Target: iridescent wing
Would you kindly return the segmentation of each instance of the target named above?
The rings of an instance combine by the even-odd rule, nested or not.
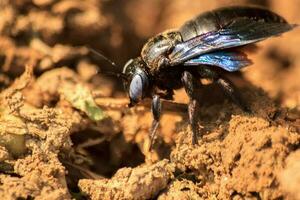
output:
[[[196,66],[201,64],[208,65],[216,66],[231,72],[240,70],[242,68],[252,64],[251,60],[248,59],[246,54],[243,53],[238,51],[217,51],[215,52],[209,53],[197,56],[183,63],[183,65],[188,66]]]
[[[268,22],[261,20],[256,21],[252,19],[246,18],[235,18],[233,22],[232,22],[220,29],[203,34],[181,43],[177,44],[169,56],[171,66],[177,65],[185,62],[197,56],[211,52],[219,50],[241,46],[260,41],[268,38],[273,36],[277,36],[292,29],[298,25],[292,25],[287,23],[273,22]]]

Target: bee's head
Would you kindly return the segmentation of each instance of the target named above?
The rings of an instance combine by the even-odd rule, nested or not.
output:
[[[146,71],[146,65],[144,61],[139,57],[138,58],[132,59],[128,61],[125,65],[123,69],[123,73],[127,76],[128,80],[124,82],[125,89],[127,90],[129,95],[130,101],[129,107],[131,107],[138,103],[139,101],[145,97],[147,92],[148,92],[149,82],[150,82],[148,74]]]
[[[147,71],[147,66],[146,64],[141,57],[137,57],[139,58],[132,59],[127,62],[123,68],[123,72],[122,73],[112,72],[104,72],[104,74],[111,75],[118,77],[123,79],[124,86],[125,88],[128,92],[130,100],[129,107],[131,107],[138,103],[139,101],[145,97],[148,92],[149,81],[149,77],[146,71]],[[118,67],[115,63],[105,56],[92,48],[88,47],[88,50],[92,53],[103,59],[109,63],[114,67]]]

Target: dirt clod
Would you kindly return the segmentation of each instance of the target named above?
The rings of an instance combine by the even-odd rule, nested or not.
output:
[[[98,180],[83,180],[85,179],[79,181],[79,186],[84,193],[90,196],[94,200],[103,198],[104,199],[147,199],[155,197],[159,191],[166,187],[169,181],[173,177],[173,173],[175,169],[173,165],[167,160],[163,160],[151,165],[146,165],[137,167],[133,169],[131,168],[124,168],[119,170],[110,180],[106,179]]]

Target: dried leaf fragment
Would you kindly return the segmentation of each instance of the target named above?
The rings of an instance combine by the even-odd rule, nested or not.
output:
[[[99,121],[105,118],[106,116],[102,109],[99,108],[95,102],[91,93],[89,89],[85,86],[81,84],[77,84],[75,85],[71,83],[67,82],[65,83],[67,84],[62,85],[60,91],[60,92],[65,98],[68,101],[76,108],[86,113],[89,118],[95,121]]]

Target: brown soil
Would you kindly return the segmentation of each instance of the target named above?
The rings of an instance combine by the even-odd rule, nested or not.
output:
[[[224,96],[222,90],[213,84],[207,84],[200,99],[199,128],[202,134],[198,145],[191,145],[191,131],[188,125],[186,109],[187,98],[183,90],[176,91],[175,98],[176,103],[163,101],[163,115],[153,151],[149,153],[151,115],[149,111],[149,101],[130,109],[126,106],[128,101],[120,80],[109,76],[97,75],[97,71],[121,71],[112,67],[100,58],[90,53],[86,46],[97,49],[118,63],[125,63],[129,58],[136,57],[147,38],[166,29],[178,27],[185,21],[203,11],[226,5],[251,3],[265,6],[277,12],[293,23],[300,23],[299,0],[283,1],[268,0],[254,1],[212,0],[208,1],[160,0],[153,1],[131,0],[126,1],[68,0],[1,0],[0,5],[0,142],[0,199],[188,199],[300,199],[300,113],[300,32],[299,28],[278,38],[273,38],[261,43],[257,52],[250,55],[255,64],[238,74],[229,74],[229,78],[236,84],[245,100],[252,110],[251,114],[245,113]],[[81,105],[81,98],[87,98],[88,104]]]

